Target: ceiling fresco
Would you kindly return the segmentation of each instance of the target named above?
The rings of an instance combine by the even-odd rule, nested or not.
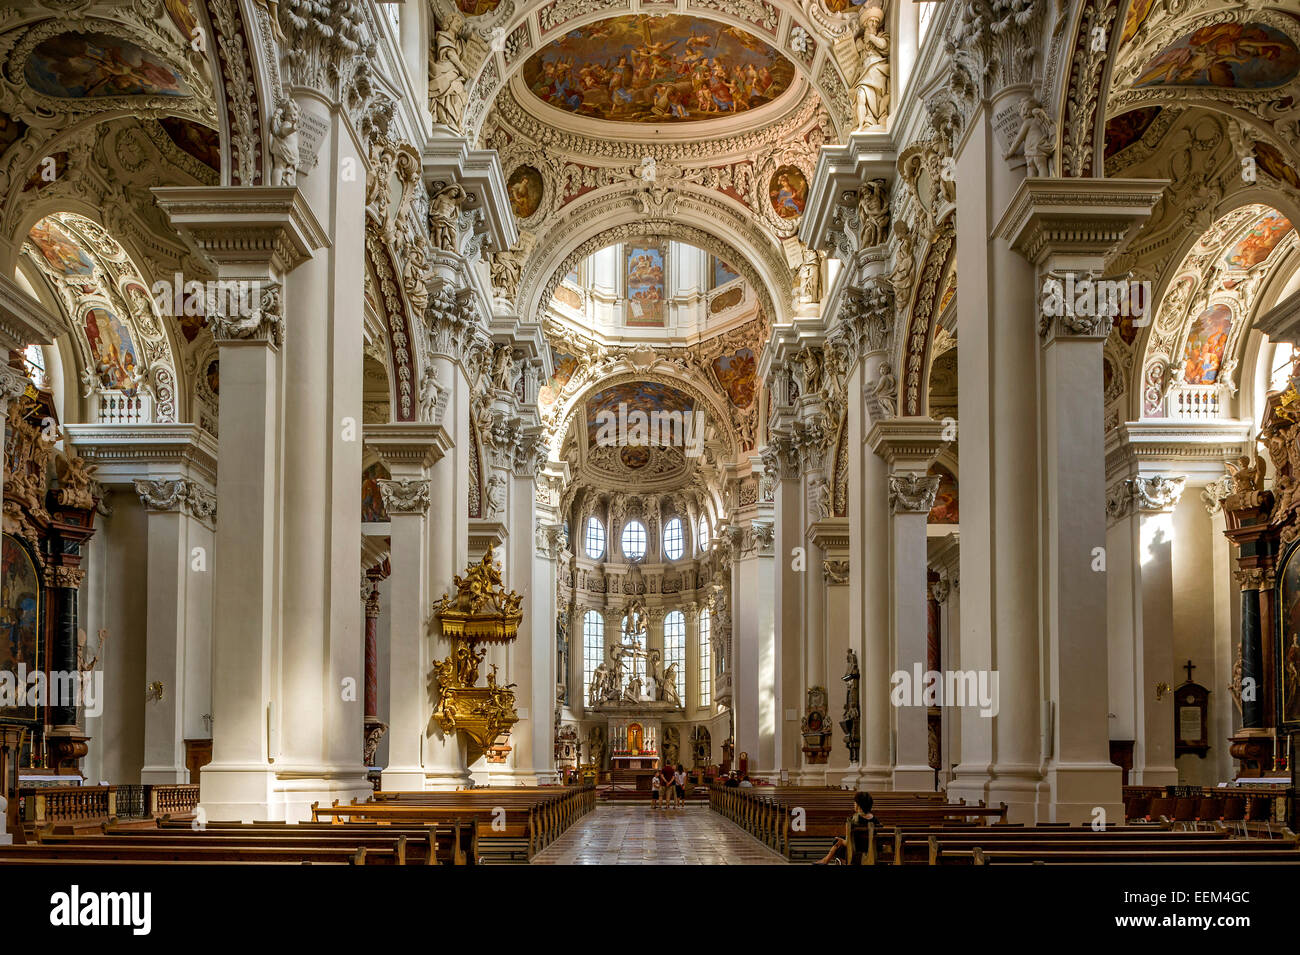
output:
[[[575,29],[534,53],[525,64],[522,77],[533,95],[549,105],[576,114],[616,122],[658,124],[711,120],[755,109],[775,100],[790,87],[796,73],[793,64],[770,46],[740,28],[682,15],[650,16],[618,16]]]

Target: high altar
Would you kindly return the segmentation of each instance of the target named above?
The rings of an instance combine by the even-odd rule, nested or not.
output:
[[[626,715],[609,715],[608,720],[608,737],[611,754],[611,769],[656,769],[660,761],[661,719],[648,713],[634,712]]]

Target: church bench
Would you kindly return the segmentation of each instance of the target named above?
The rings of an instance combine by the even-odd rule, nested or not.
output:
[[[299,863],[333,862],[360,865],[397,865],[397,858],[395,850],[368,850],[354,847],[320,848],[269,847],[241,848],[211,847],[193,845],[182,847],[156,847],[136,845],[115,845],[106,840],[87,840],[87,843],[63,845],[33,845],[0,847],[0,860],[52,859],[67,862],[106,860],[130,860],[164,863],[183,861],[213,862],[217,861]]]
[[[245,830],[198,830],[166,829],[115,831],[110,828],[100,839],[111,840],[113,844],[140,845],[246,847],[286,847],[395,849],[399,864],[410,865],[454,864],[454,842],[448,837],[440,844],[431,830],[390,832],[360,831],[337,832],[317,831],[253,830],[248,826]],[[39,843],[51,845],[80,844],[94,841],[85,837],[42,832]]]
[[[1195,833],[1188,834],[1192,838],[1162,838],[1154,840],[1137,838],[1115,838],[1106,833],[1096,833],[1093,838],[1054,839],[1047,835],[1020,840],[990,840],[977,837],[953,839],[930,836],[925,843],[903,841],[901,864],[938,864],[952,855],[979,849],[986,853],[992,851],[1052,855],[1061,853],[1116,852],[1152,853],[1212,851],[1252,851],[1264,848],[1279,849],[1278,841],[1251,840],[1249,845],[1243,840],[1197,838]]]
[[[212,834],[276,835],[291,838],[302,836],[326,836],[337,839],[370,835],[391,839],[403,834],[410,840],[421,840],[434,846],[438,865],[475,865],[478,859],[478,827],[476,821],[456,819],[450,822],[405,826],[374,822],[312,822],[290,823],[271,821],[256,821],[249,823],[234,821],[207,821],[201,831]],[[163,819],[158,821],[158,830],[164,832],[192,832],[192,823]],[[134,835],[141,830],[127,830]],[[408,855],[412,846],[408,841]]]
[[[354,820],[403,825],[452,822],[458,819],[476,822],[478,827],[478,850],[482,859],[494,858],[498,860],[528,859],[546,843],[546,835],[542,832],[535,806],[504,807],[463,805],[441,806],[402,805],[366,803],[352,806],[313,807],[313,822],[323,818],[335,820],[335,825],[344,825]],[[496,808],[506,808],[504,819]]]
[[[438,864],[430,861],[430,844],[402,836],[394,838],[366,836],[350,836],[343,838],[280,838],[274,835],[262,837],[227,836],[198,834],[182,835],[157,833],[150,835],[133,835],[123,834],[89,837],[42,835],[39,845],[62,849],[141,848],[152,850],[185,850],[193,848],[209,850],[228,850],[234,858],[249,850],[267,849],[290,852],[306,849],[323,849],[354,853],[361,848],[365,850],[371,864],[421,865]]]
[[[943,852],[937,864],[967,864],[980,865],[1003,864],[1034,864],[1185,865],[1210,863],[1227,864],[1247,864],[1266,863],[1300,865],[1300,851],[1293,849],[1251,849],[1237,850],[1226,848],[1175,850],[1100,850],[1038,851],[984,850],[977,848],[968,851]]]

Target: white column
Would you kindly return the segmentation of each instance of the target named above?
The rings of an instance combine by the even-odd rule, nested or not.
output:
[[[928,709],[923,698],[919,699],[914,684],[928,672],[928,563],[926,525],[940,479],[926,474],[930,464],[943,446],[941,423],[928,417],[888,419],[874,423],[867,440],[889,467],[887,499],[889,508],[888,546],[890,591],[889,600],[890,642],[892,646],[891,691],[894,679],[901,679],[900,687],[913,689],[901,702],[893,698],[894,754],[892,789],[934,791],[935,773],[929,764]]]
[[[245,283],[253,290],[254,315],[214,315],[211,322],[219,346],[224,390],[219,422],[218,459],[239,465],[220,469],[216,487],[223,514],[214,543],[213,688],[213,758],[201,775],[201,803],[209,819],[283,818],[284,807],[273,808],[274,765],[280,754],[279,728],[285,699],[280,692],[278,646],[283,613],[281,504],[283,489],[283,354],[284,276],[327,244],[327,237],[298,190],[292,187],[179,187],[153,190],[156,198],[173,225],[216,263],[218,280]],[[354,596],[359,572],[353,576],[349,596]]]
[[[1131,180],[1070,180],[1038,178],[1023,180],[994,231],[1035,264],[1041,277],[1037,328],[1042,339],[1039,378],[1039,429],[1042,481],[1042,600],[1046,669],[1045,753],[1053,821],[1091,822],[1102,809],[1110,820],[1121,817],[1120,770],[1110,762],[1104,643],[1107,598],[1105,536],[1105,458],[1102,399],[1102,348],[1116,312],[1130,303],[1129,282],[1117,281],[1118,294],[1101,296],[1098,284],[1107,253],[1159,202],[1163,183]]]
[[[963,712],[963,760],[949,793],[969,801],[1008,802],[1012,822],[1046,818],[1041,766],[1041,686],[1038,609],[1040,599],[1037,501],[1039,497],[1036,308],[1034,269],[1002,239],[990,236],[990,210],[1005,209],[1024,173],[1004,161],[994,116],[1014,107],[1019,88],[977,108],[956,151],[957,206],[956,257],[958,274],[976,277],[958,298],[959,356],[959,438],[962,455],[962,516],[964,544],[961,551],[963,666],[968,670],[998,672],[999,715],[970,723]]]
[[[206,629],[212,609],[209,579],[213,532],[203,521],[211,522],[216,505],[213,493],[186,479],[152,481],[137,479],[135,487],[148,513],[148,531],[145,680],[163,684],[162,699],[149,699],[144,705],[144,764],[141,771],[142,784],[171,784],[188,782],[184,741],[190,690],[201,691],[192,681],[210,677],[210,660],[201,659],[201,651],[210,648],[206,633],[199,633],[199,627]]]
[[[1125,480],[1110,493],[1106,508],[1117,521],[1109,537],[1117,546],[1110,556],[1111,573],[1117,575],[1111,586],[1123,615],[1110,617],[1116,632],[1109,642],[1113,656],[1112,671],[1117,670],[1120,713],[1134,735],[1132,785],[1161,786],[1178,783],[1174,757],[1174,708],[1169,690],[1156,699],[1157,683],[1176,683],[1173,652],[1173,512],[1183,491],[1184,478],[1142,474]]]
[[[380,455],[392,478],[380,485],[390,523],[390,575],[385,584],[388,594],[388,657],[389,661],[388,758],[381,777],[384,790],[424,790],[424,748],[432,711],[428,685],[431,663],[427,619],[433,598],[429,592],[430,518],[430,470],[439,468],[450,441],[443,426],[420,422],[366,426],[366,443]]]

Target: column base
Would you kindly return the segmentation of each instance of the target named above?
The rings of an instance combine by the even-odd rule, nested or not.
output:
[[[465,770],[448,770],[432,772],[426,770],[423,775],[423,784],[422,789],[426,791],[453,791],[464,788],[469,785],[471,778],[470,773]]]
[[[274,776],[266,764],[241,765],[210,763],[204,767],[200,777],[200,800],[199,807],[201,818],[214,821],[237,821],[272,820],[270,792]]]
[[[161,766],[145,766],[140,773],[141,783],[145,785],[166,785],[185,784],[189,783],[189,771],[183,766]]]
[[[272,780],[271,809],[280,813],[275,817],[288,822],[312,821],[312,803],[329,806],[336,802],[346,804],[352,801],[363,802],[372,796],[374,790],[368,779],[364,768],[349,768],[340,770],[277,772]]]
[[[898,766],[893,769],[891,783],[891,788],[895,791],[912,791],[935,792],[935,770],[928,766]]]
[[[852,788],[859,791],[875,792],[880,791],[889,791],[893,785],[893,767],[888,765],[868,765],[859,765],[856,777],[856,783]]]
[[[800,786],[821,787],[828,785],[828,771],[825,767],[817,766],[805,766],[791,773],[791,784]]]
[[[983,800],[987,805],[991,773],[988,765],[962,763],[956,767],[946,789],[949,802],[957,802],[963,799],[969,804],[975,804]]]
[[[1122,774],[1119,767],[1109,763],[1084,764],[1075,763],[1063,765],[1049,765],[1046,778],[1051,790],[1050,822],[1067,822],[1073,825],[1090,825],[1098,820],[1097,808],[1105,811],[1101,818],[1106,825],[1121,825],[1125,822],[1121,789]]]
[[[382,790],[389,792],[422,791],[426,788],[424,784],[425,774],[423,767],[388,767],[383,769],[381,773],[381,782]]]
[[[1036,768],[1022,765],[999,767],[995,765],[987,788],[986,806],[995,807],[1004,802],[1007,806],[1006,821],[1033,824],[1043,821],[1049,821],[1050,799],[1050,788]]]
[[[1153,766],[1141,768],[1136,767],[1130,771],[1130,784],[1135,785],[1153,787],[1157,786],[1161,787],[1179,784],[1179,775],[1175,766]]]

